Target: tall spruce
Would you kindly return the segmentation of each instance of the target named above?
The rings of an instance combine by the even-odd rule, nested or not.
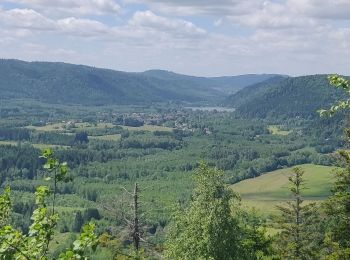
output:
[[[166,250],[166,259],[180,259],[185,260],[194,259],[198,260],[203,259],[221,260],[240,259],[239,232],[238,224],[231,212],[231,202],[235,197],[230,189],[226,188],[223,177],[223,172],[215,169],[209,168],[208,165],[202,162],[195,174],[195,178],[196,186],[194,191],[193,198],[188,208],[184,209],[179,209],[175,215],[167,237]]]
[[[326,202],[324,203],[327,215],[327,219],[328,227],[325,242],[326,242],[328,259],[335,260],[350,259],[350,155],[349,151],[339,151],[340,161],[343,167],[335,171],[335,181],[332,190],[332,194]],[[343,110],[350,108],[350,98],[346,100],[337,102],[327,110],[319,110],[320,115],[330,117]],[[338,75],[329,76],[330,83],[335,87],[343,90],[350,96],[350,81]],[[346,135],[348,143],[350,143],[350,129],[346,128]]]
[[[303,178],[304,172],[301,168],[297,167],[293,169],[292,175],[289,177],[290,189],[293,198],[294,199],[285,203],[287,204],[276,206],[280,212],[280,215],[276,217],[277,228],[281,230],[277,237],[276,243],[279,256],[283,259],[320,259],[319,253],[322,246],[323,237],[322,236],[320,230],[317,207],[315,203],[305,204],[302,196],[302,192],[305,188],[305,182]]]
[[[328,219],[328,225],[326,241],[328,257],[333,260],[350,259],[350,154],[346,151],[340,151],[341,160],[345,162],[345,167],[335,171],[335,181],[332,190],[332,194],[324,204]],[[350,138],[350,134],[348,130],[348,139]]]

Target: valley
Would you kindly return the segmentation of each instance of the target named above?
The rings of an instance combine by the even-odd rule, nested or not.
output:
[[[25,233],[31,224],[30,213],[34,206],[34,193],[37,186],[49,184],[40,155],[44,149],[51,148],[60,161],[68,163],[70,181],[57,185],[56,209],[60,216],[56,229],[55,241],[59,243],[50,246],[50,255],[56,256],[71,243],[84,224],[92,220],[96,223],[98,235],[109,235],[109,241],[92,255],[92,259],[111,258],[114,249],[126,253],[133,239],[129,236],[130,228],[123,218],[131,216],[132,212],[130,193],[137,182],[139,187],[142,230],[147,243],[142,245],[150,256],[157,258],[155,252],[162,252],[175,204],[185,207],[190,203],[194,185],[194,173],[203,160],[211,167],[223,171],[224,182],[241,196],[243,209],[255,208],[266,223],[270,223],[278,205],[291,199],[288,189],[288,177],[293,167],[298,166],[305,170],[305,178],[309,189],[305,190],[305,203],[322,201],[329,195],[332,182],[331,171],[336,160],[334,152],[345,147],[342,126],[346,124],[342,116],[326,119],[317,117],[314,108],[326,106],[334,99],[309,99],[307,107],[287,101],[283,101],[285,107],[281,107],[279,100],[288,100],[292,85],[296,99],[305,95],[304,82],[312,88],[330,88],[322,75],[318,77],[270,79],[244,87],[238,84],[243,89],[232,88],[235,94],[226,93],[227,99],[218,96],[214,99],[208,99],[201,95],[189,101],[188,96],[169,96],[163,100],[149,100],[143,88],[136,89],[143,102],[124,97],[122,102],[114,90],[100,87],[107,96],[102,98],[93,92],[94,101],[83,95],[75,94],[79,102],[72,105],[72,90],[60,93],[61,97],[55,100],[51,97],[45,100],[35,94],[35,89],[26,96],[11,98],[5,95],[0,104],[0,186],[2,190],[9,185],[14,203],[13,224]],[[136,77],[156,77],[155,81],[149,79],[148,85],[163,80],[180,82],[183,87],[190,81],[194,88],[201,87],[211,91],[206,79],[154,71],[145,73]],[[69,73],[82,73],[84,80],[100,73],[105,77],[120,77],[115,72],[60,64],[49,64],[55,68],[62,66]],[[42,71],[41,64],[26,64],[2,61],[9,69],[17,63],[16,73],[20,73],[22,66]],[[61,87],[75,86],[80,89],[80,83],[70,82]],[[46,71],[37,80],[43,77],[50,82],[50,73]],[[330,89],[332,98],[342,97]],[[128,89],[128,84],[115,86]],[[89,87],[94,86],[91,82],[84,81]],[[0,82],[0,89],[6,89],[4,84]],[[33,81],[24,78],[22,83]],[[259,91],[250,93],[256,87]],[[227,85],[221,85],[227,90]]]
[[[350,260],[350,75],[350,0],[320,1],[315,0],[201,1],[146,0],[0,0],[0,260]]]

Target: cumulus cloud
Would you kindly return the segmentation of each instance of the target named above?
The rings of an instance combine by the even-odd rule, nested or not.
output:
[[[105,25],[97,21],[92,20],[88,19],[80,19],[72,17],[69,18],[61,19],[57,21],[57,28],[60,32],[74,35],[85,36],[94,36],[107,33],[109,28]]]
[[[150,11],[145,11],[143,12],[139,11],[134,14],[132,18],[129,22],[129,25],[137,27],[142,27],[149,28],[160,31],[165,32],[184,34],[197,35],[201,35],[206,33],[206,31],[196,26],[192,23],[184,20],[178,19],[171,19],[164,17],[156,15]]]
[[[17,9],[5,10],[0,9],[0,22],[3,26],[13,30],[12,33],[15,37],[20,37],[27,36],[32,32],[42,32],[47,31],[47,32],[64,34],[76,36],[96,36],[108,33],[109,27],[102,23],[95,20],[71,17],[56,20],[48,18],[39,13],[34,10],[30,9],[19,9],[15,8]]]
[[[197,15],[217,15],[221,16],[224,15],[241,14],[248,13],[249,10],[259,8],[260,5],[263,4],[264,0],[218,0],[214,1],[208,0],[128,0],[131,1],[136,1],[146,3],[150,5],[154,9],[167,14],[175,14],[180,16]]]
[[[6,26],[25,29],[42,30],[55,30],[55,23],[51,20],[45,17],[39,13],[31,9],[19,9],[15,8],[17,9],[5,10],[0,9],[0,23]]]
[[[44,13],[52,15],[67,15],[65,14],[74,15],[96,15],[100,15],[112,13],[117,14],[121,11],[120,5],[113,0],[10,0],[11,2],[25,5],[31,8],[39,10]]]
[[[147,3],[153,9],[166,14],[182,16],[195,15],[207,15],[216,16],[220,18],[227,17],[243,18],[244,22],[251,26],[260,22],[271,27],[279,27],[276,25],[289,26],[294,22],[290,21],[291,16],[297,20],[301,20],[301,17],[312,19],[331,19],[336,20],[341,19],[350,20],[350,0],[344,0],[277,0],[218,0],[214,1],[208,0],[123,0],[127,2],[134,2]],[[287,14],[288,18],[278,17],[272,17],[279,11],[275,9],[283,9],[281,14]],[[304,21],[296,21],[297,25]],[[254,18],[255,15],[259,15],[261,17]],[[250,15],[250,22],[248,18]]]
[[[243,26],[255,28],[276,29],[288,29],[297,28],[314,27],[319,25],[318,21],[314,19],[300,14],[295,8],[291,8],[285,4],[272,2],[270,1],[265,1],[261,8],[255,10],[251,10],[251,13],[247,14],[239,15],[229,15],[228,19]]]
[[[293,9],[306,16],[322,19],[331,19],[336,20],[341,19],[350,20],[350,1],[346,0],[331,0],[333,1],[325,0],[287,0],[287,6],[292,9]]]

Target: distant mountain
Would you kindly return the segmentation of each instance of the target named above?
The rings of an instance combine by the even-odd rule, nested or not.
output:
[[[5,99],[18,98],[28,98],[53,103],[93,105],[114,104],[134,104],[169,101],[190,102],[199,102],[203,101],[216,102],[224,99],[228,92],[234,92],[248,85],[252,82],[258,82],[271,76],[265,75],[246,75],[234,77],[225,77],[211,78],[187,76],[166,71],[156,70],[139,73],[131,73],[63,63],[45,62],[27,62],[16,60],[0,60],[0,84],[1,98]]]
[[[233,76],[213,77],[197,77],[178,74],[169,71],[161,70],[150,70],[143,73],[143,74],[147,75],[161,79],[168,80],[174,80],[184,82],[192,82],[192,84],[199,84],[219,91],[226,94],[232,94],[247,86],[262,82],[275,77],[282,75],[272,74],[250,74]]]
[[[262,94],[270,87],[286,79],[288,77],[282,76],[275,76],[273,77],[268,79],[264,81],[254,84],[248,86],[240,90],[234,94],[229,96],[225,101],[225,105],[230,106],[238,107],[242,105],[255,97],[257,97]]]
[[[253,85],[258,83],[263,82],[272,78],[279,77],[288,77],[286,76],[275,74],[247,74],[245,75],[232,76],[220,77],[215,77],[210,79],[214,82],[215,82],[215,87],[214,88],[228,94],[233,94],[245,87]]]
[[[344,93],[340,90],[330,86],[326,75],[310,75],[312,76],[293,77],[287,78],[279,77],[275,77],[263,82],[245,88],[227,98],[225,104],[236,108],[236,112],[241,115],[247,117],[257,117],[261,118],[272,117],[293,117],[297,116],[304,117],[313,117],[317,115],[316,111],[321,108],[327,108],[336,101],[344,97]]]

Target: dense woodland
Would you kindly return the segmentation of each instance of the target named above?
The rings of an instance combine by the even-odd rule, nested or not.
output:
[[[298,117],[309,118],[318,116],[316,112],[320,107],[326,107],[338,100],[344,98],[344,92],[335,88],[331,88],[326,75],[314,75],[290,78],[275,77],[247,88],[242,89],[237,93],[232,95],[226,100],[226,104],[236,107],[238,113],[245,117],[256,118],[276,117],[283,118]]]
[[[260,75],[245,75],[229,77],[216,77],[210,78],[187,76],[159,70],[136,73],[130,73],[77,65],[61,63],[37,62],[27,62],[16,60],[0,59],[0,88],[3,99],[24,98],[30,98],[46,102],[66,104],[100,105],[111,104],[140,104],[169,101],[178,102],[210,102],[217,101],[225,97],[227,93],[233,93],[244,87],[267,79],[274,76],[266,74]]]
[[[78,259],[85,254],[90,259],[217,259],[345,259],[349,258],[348,211],[345,203],[348,199],[348,173],[349,157],[346,151],[337,156],[337,150],[347,148],[348,134],[345,130],[348,125],[346,114],[340,111],[332,117],[318,117],[316,110],[328,106],[343,96],[342,92],[333,91],[324,75],[295,78],[277,77],[250,87],[260,89],[252,95],[246,88],[236,94],[243,99],[234,113],[217,109],[197,110],[182,104],[171,102],[137,105],[72,106],[65,104],[48,104],[28,99],[4,99],[0,105],[0,181],[1,193],[0,206],[12,211],[0,217],[0,229],[9,224],[18,230],[16,246],[1,246],[0,251],[8,260],[15,251],[20,259],[27,259],[25,255],[35,254],[31,259],[38,259],[45,254],[50,259]],[[332,195],[325,203],[307,204],[302,202],[303,188],[307,188],[307,181],[303,180],[303,171],[297,167],[291,174],[290,203],[280,207],[278,214],[268,216],[244,206],[239,195],[233,192],[230,185],[246,179],[254,178],[274,170],[306,164],[337,165],[346,169],[337,173]],[[136,248],[134,215],[135,183],[138,184],[139,213],[138,232],[139,244]],[[45,245],[48,238],[53,241],[34,252],[29,250],[31,242]],[[42,231],[37,225],[42,219],[51,224]],[[348,91],[348,85],[334,80],[334,84]],[[11,230],[7,230],[6,239],[13,239]],[[153,77],[164,75],[157,72],[147,72]],[[32,235],[41,233],[41,242]],[[334,112],[345,106],[331,108]],[[32,212],[46,212],[38,216]],[[294,223],[296,213],[300,219]],[[17,247],[27,250],[20,253]],[[317,97],[310,101],[309,95]]]

